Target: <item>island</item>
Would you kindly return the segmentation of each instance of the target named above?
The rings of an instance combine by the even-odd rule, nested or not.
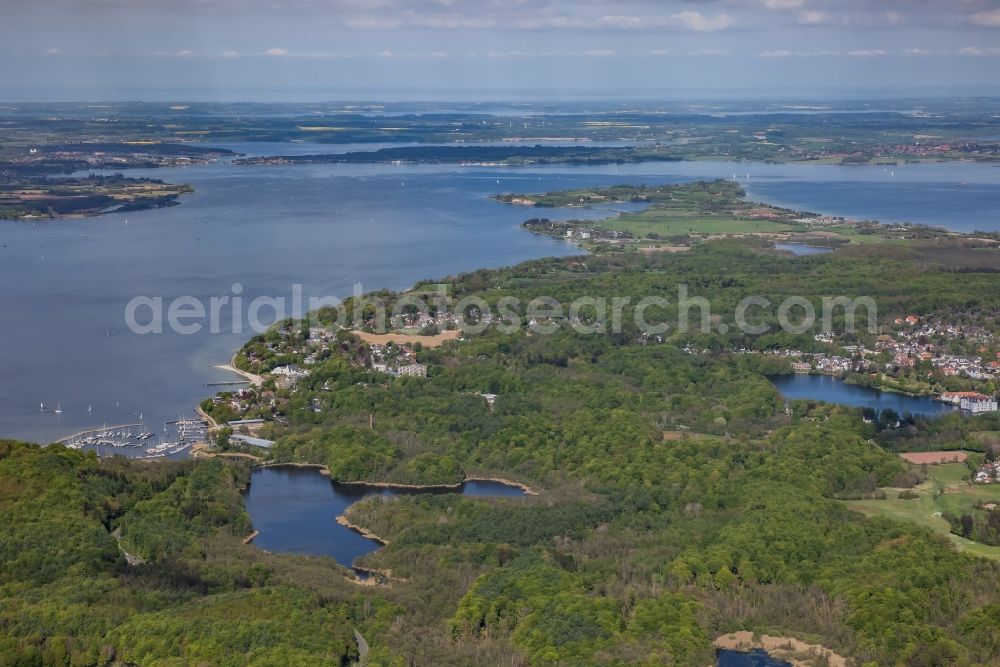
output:
[[[180,196],[194,191],[192,186],[167,184],[160,180],[145,178],[127,178],[121,175],[105,176],[92,175],[84,177],[20,177],[0,178],[0,219],[25,220],[53,219],[92,216],[112,212],[124,212],[178,205]]]
[[[544,216],[527,219],[521,226],[532,232],[573,241],[592,251],[618,246],[637,248],[645,251],[682,250],[694,243],[720,238],[753,237],[768,239],[773,242],[796,243],[832,249],[845,244],[917,241],[916,247],[925,247],[928,242],[963,239],[962,248],[994,248],[1000,246],[1000,234],[978,234],[972,237],[940,228],[908,224],[884,224],[870,220],[853,220],[748,201],[744,189],[737,180],[715,180],[679,184],[623,185],[541,193],[506,193],[493,196],[497,202],[534,209],[567,208],[597,208],[610,212],[607,218],[552,220]],[[616,205],[632,205],[632,209],[615,211]]]
[[[0,219],[31,220],[93,216],[111,212],[124,212],[177,205],[182,195],[192,192],[191,186],[184,184],[168,184],[159,179],[127,177],[119,173],[108,175],[70,175],[76,172],[95,170],[115,170],[204,164],[234,153],[230,150],[192,145],[144,141],[126,141],[117,143],[101,142],[7,144],[0,147]]]

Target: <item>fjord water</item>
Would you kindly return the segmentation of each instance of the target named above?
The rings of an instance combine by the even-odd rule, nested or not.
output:
[[[912,220],[962,229],[1000,229],[1000,169],[971,164],[897,166],[891,175],[882,168],[708,162],[516,168],[461,167],[452,165],[326,165],[238,167],[226,164],[152,170],[131,170],[129,174],[191,184],[196,190],[175,207],[76,220],[31,223],[0,222],[0,431],[0,436],[49,441],[86,427],[143,420],[155,431],[166,420],[188,415],[199,400],[215,392],[206,383],[236,379],[212,366],[224,363],[253,332],[224,325],[221,333],[135,335],[125,325],[124,310],[134,296],[163,297],[165,309],[176,297],[191,296],[206,302],[211,297],[233,296],[232,285],[240,283],[245,305],[258,296],[291,297],[292,284],[303,284],[303,295],[346,297],[357,282],[367,289],[404,289],[421,280],[478,268],[506,265],[533,258],[577,252],[573,245],[522,231],[519,223],[539,212],[492,202],[488,197],[499,192],[533,192],[591,185],[676,182],[737,175],[752,197],[822,212],[896,221]],[[546,218],[604,217],[608,210],[544,210]],[[298,144],[294,152],[330,152],[329,144],[310,149]],[[61,416],[39,410],[41,403],[62,408]],[[271,145],[267,152],[282,153],[285,145]],[[931,203],[923,193],[936,192]]]
[[[350,567],[356,558],[380,547],[379,543],[337,523],[336,517],[342,515],[347,507],[367,496],[378,495],[386,497],[424,493],[457,493],[481,496],[524,496],[521,488],[491,481],[468,481],[458,490],[432,489],[392,489],[334,483],[314,469],[280,466],[254,470],[249,488],[244,495],[245,505],[254,527],[259,533],[252,544],[265,550],[332,557],[344,566]]]

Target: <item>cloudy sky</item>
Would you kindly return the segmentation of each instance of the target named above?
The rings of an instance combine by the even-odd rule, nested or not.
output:
[[[506,97],[550,95],[653,96],[682,92],[745,93],[782,91],[929,90],[1000,94],[1000,0],[176,0],[0,0],[0,95],[55,97],[81,88],[129,97],[187,93],[223,99],[252,97],[333,99],[354,93],[376,98],[435,96],[439,94]]]

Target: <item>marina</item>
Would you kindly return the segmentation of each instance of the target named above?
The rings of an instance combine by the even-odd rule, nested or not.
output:
[[[87,429],[57,440],[58,443],[73,449],[95,451],[99,457],[114,456],[126,456],[130,458],[145,459],[164,458],[184,453],[197,443],[206,441],[208,424],[202,419],[180,418],[164,423],[162,434],[158,434],[148,430],[146,424],[142,422]]]

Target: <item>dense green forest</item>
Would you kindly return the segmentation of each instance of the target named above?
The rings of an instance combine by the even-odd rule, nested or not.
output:
[[[289,583],[263,563],[223,557],[226,549],[236,548],[249,523],[236,485],[245,483],[249,470],[216,462],[150,464],[119,459],[99,461],[96,456],[53,445],[45,448],[8,441],[0,443],[0,665],[123,665],[242,664],[283,665],[347,664],[357,653],[350,620],[356,603],[346,596],[340,601]],[[128,566],[121,547],[148,559],[144,564]],[[119,548],[114,536],[120,528],[124,534]]]
[[[390,573],[382,585],[360,586],[331,559],[267,553],[240,540],[253,529],[238,496],[250,475],[246,464],[212,459],[181,463],[105,461],[67,449],[6,443],[0,449],[0,657],[9,664],[335,664],[358,659],[355,629],[367,639],[370,665],[708,665],[718,635],[745,629],[820,643],[860,665],[991,665],[1000,653],[1000,563],[959,552],[952,543],[920,526],[852,513],[842,499],[877,497],[879,487],[913,485],[921,475],[894,454],[906,448],[975,446],[974,433],[999,430],[995,416],[866,424],[861,411],[803,400],[786,404],[765,375],[789,370],[781,358],[733,351],[816,345],[810,334],[718,332],[742,297],[869,295],[878,302],[880,321],[903,314],[988,312],[997,308],[996,274],[928,259],[909,248],[845,248],[826,256],[789,258],[756,241],[709,242],[681,255],[616,253],[538,262],[446,278],[453,299],[474,293],[488,301],[549,295],[566,303],[580,296],[674,296],[679,282],[712,304],[712,331],[643,336],[626,313],[620,333],[584,334],[563,321],[549,334],[491,329],[439,347],[414,346],[428,377],[390,377],[369,368],[367,345],[345,330],[337,334],[293,387],[266,378],[256,410],[271,419],[264,433],[276,439],[270,459],[323,464],[335,480],[449,484],[470,476],[499,476],[531,484],[538,496],[483,498],[446,494],[370,497],[348,508],[348,518],[389,542],[357,564]],[[283,323],[248,343],[237,362],[255,373],[303,361],[310,323]],[[227,401],[203,405],[221,420],[233,413]],[[146,562],[129,566],[122,550]],[[677,325],[667,307],[659,315]]]
[[[817,639],[864,664],[990,664],[999,646],[991,623],[998,597],[998,565],[958,553],[946,542],[918,527],[852,514],[837,499],[874,497],[879,487],[913,485],[922,473],[903,464],[893,452],[913,448],[976,446],[972,433],[997,430],[996,417],[903,418],[898,426],[863,421],[861,411],[804,401],[787,406],[764,375],[788,370],[782,359],[731,351],[816,346],[811,334],[717,332],[743,296],[764,293],[772,301],[799,294],[817,302],[825,295],[870,295],[879,305],[879,326],[905,312],[951,316],[996,308],[995,274],[928,260],[929,250],[851,248],[823,257],[782,258],[759,242],[708,243],[682,256],[623,253],[535,262],[509,269],[475,272],[445,279],[453,298],[474,293],[492,304],[512,295],[525,302],[542,293],[566,303],[580,296],[673,295],[679,282],[711,303],[713,331],[645,337],[631,325],[627,309],[621,333],[581,334],[564,322],[550,335],[488,331],[458,343],[416,352],[430,377],[387,379],[364,366],[364,345],[343,331],[294,390],[274,389],[288,426],[275,428],[274,459],[326,464],[335,479],[438,483],[484,474],[514,478],[544,489],[540,498],[480,500],[443,496],[368,499],[348,510],[351,520],[388,539],[390,545],[363,559],[364,565],[390,571],[409,587],[431,586],[432,573],[462,566],[468,591],[435,628],[445,646],[512,646],[532,664],[701,664],[711,659],[710,639],[718,633],[745,628]],[[239,361],[252,371],[298,362],[308,326],[291,323],[250,342]],[[390,652],[421,655],[402,630],[387,639]],[[878,334],[859,330],[855,338],[862,343]],[[492,410],[479,394],[497,394]],[[389,305],[401,295],[382,293]]]

